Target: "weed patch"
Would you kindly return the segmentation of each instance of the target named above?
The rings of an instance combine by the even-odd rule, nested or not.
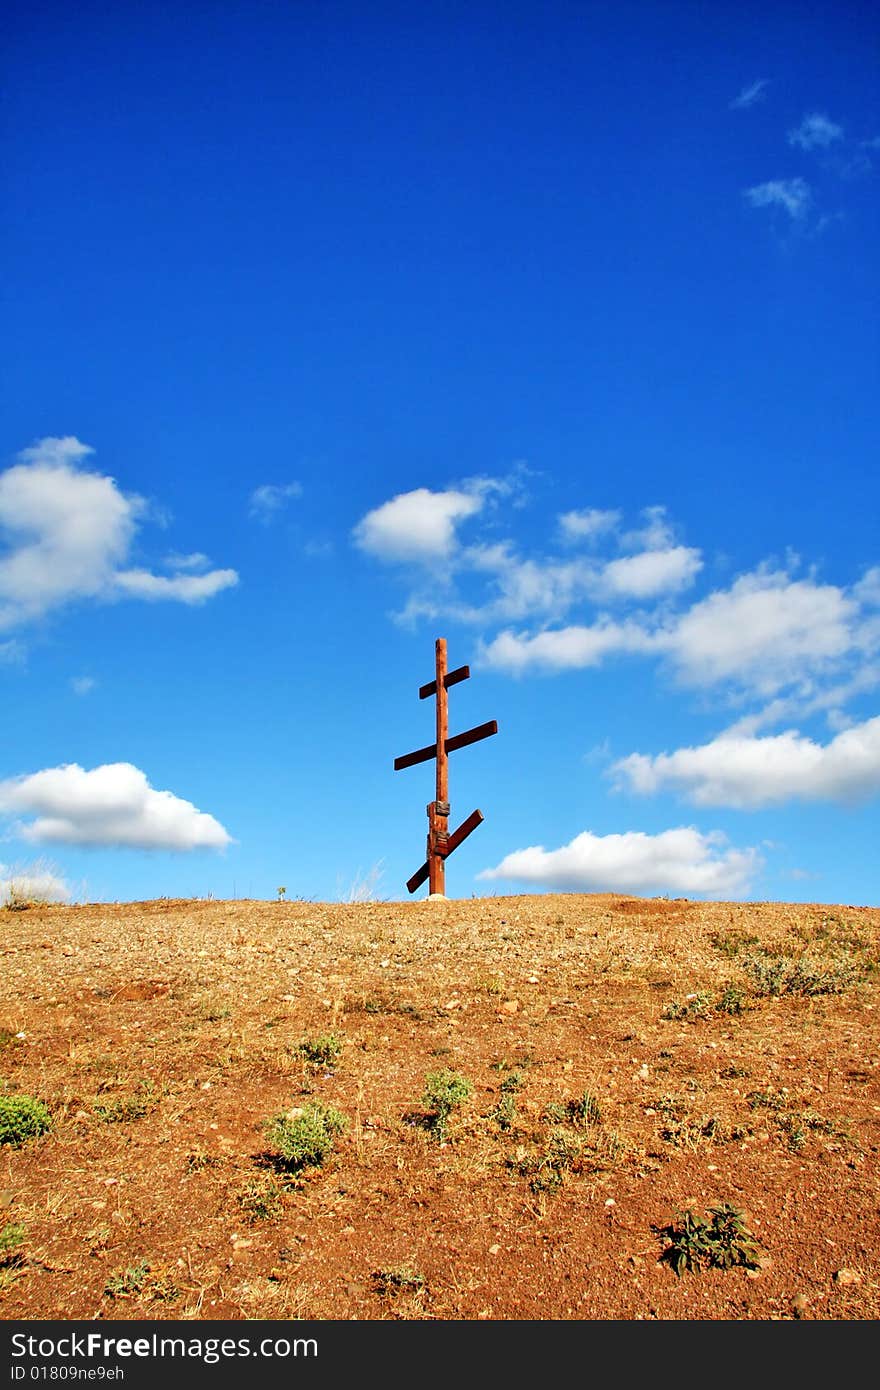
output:
[[[94,1114],[104,1124],[120,1123],[131,1123],[143,1117],[155,1108],[158,1102],[152,1082],[141,1082],[135,1095],[115,1099],[105,1104],[99,1104],[94,1107]]]
[[[409,1265],[398,1268],[374,1270],[371,1277],[374,1291],[381,1295],[394,1297],[402,1293],[419,1293],[425,1289],[426,1283],[424,1276]]]
[[[717,998],[713,998],[711,993],[704,991],[688,994],[683,1001],[674,1001],[667,1006],[662,1015],[665,1020],[686,1021],[696,1021],[705,1019],[716,1013],[732,1016],[740,1014],[744,1011],[745,1003],[743,994],[735,985],[727,984]]]
[[[279,1165],[288,1172],[297,1173],[308,1167],[319,1167],[324,1163],[332,1148],[335,1137],[343,1133],[347,1125],[347,1118],[332,1107],[316,1102],[311,1102],[270,1119],[266,1127],[267,1137],[277,1154]]]
[[[20,1223],[10,1223],[0,1228],[0,1292],[10,1287],[18,1278],[24,1262],[20,1249],[25,1233],[25,1226]]]
[[[142,1293],[146,1284],[150,1268],[146,1260],[142,1259],[123,1271],[115,1273],[108,1279],[104,1289],[105,1294],[114,1299],[134,1297]]]
[[[52,1125],[50,1113],[43,1102],[27,1096],[0,1096],[0,1144],[7,1143],[17,1147],[31,1138],[47,1133]]]
[[[786,1088],[777,1091],[757,1090],[750,1093],[747,1098],[750,1108],[754,1111],[760,1109],[766,1110],[779,1133],[785,1138],[788,1148],[793,1152],[798,1152],[805,1147],[811,1134],[822,1134],[848,1141],[851,1137],[846,1129],[840,1127],[818,1114],[810,1108],[798,1108]]]
[[[712,935],[711,942],[718,952],[727,959],[734,959],[743,951],[758,944],[759,939],[756,935],[736,930],[732,930],[726,933],[716,933]]]
[[[806,953],[796,958],[786,955],[773,955],[761,949],[740,961],[740,967],[752,981],[757,993],[764,996],[798,995],[803,996],[815,996],[841,993],[862,977],[864,971],[847,955],[839,955],[829,958],[811,958]]]
[[[277,1221],[283,1215],[284,1207],[282,1192],[278,1185],[270,1180],[251,1182],[238,1196],[239,1206],[249,1222],[253,1224],[263,1221]]]
[[[448,1120],[453,1110],[457,1108],[471,1095],[473,1087],[467,1078],[451,1070],[443,1070],[426,1076],[425,1090],[421,1099],[421,1104],[426,1107],[425,1125],[439,1141],[444,1139],[448,1131]]]
[[[598,1100],[589,1092],[584,1092],[582,1096],[565,1102],[552,1102],[545,1108],[544,1118],[554,1123],[567,1123],[581,1126],[598,1125],[602,1124],[602,1113]]]
[[[334,1034],[328,1034],[309,1039],[304,1039],[292,1049],[294,1055],[316,1067],[330,1067],[334,1065],[342,1051],[343,1040]]]
[[[509,1131],[515,1122],[517,1114],[515,1095],[522,1088],[522,1074],[518,1071],[513,1071],[499,1084],[500,1098],[490,1116],[502,1131]]]
[[[661,1257],[680,1276],[685,1271],[697,1272],[704,1268],[728,1269],[739,1266],[751,1269],[759,1268],[758,1247],[745,1222],[743,1212],[726,1203],[709,1208],[708,1216],[702,1217],[689,1210],[679,1212],[675,1220],[659,1232],[668,1238],[669,1242]]]
[[[718,1143],[743,1138],[747,1131],[741,1127],[728,1128],[716,1115],[696,1113],[688,1099],[672,1095],[665,1095],[654,1101],[654,1108],[661,1117],[659,1131],[660,1139],[674,1147],[694,1151],[705,1144]]]

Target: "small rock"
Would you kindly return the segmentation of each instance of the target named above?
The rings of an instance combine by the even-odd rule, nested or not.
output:
[[[836,1284],[847,1287],[852,1286],[859,1286],[862,1282],[862,1276],[858,1271],[846,1268],[842,1268],[833,1274],[833,1279]]]
[[[806,1311],[809,1305],[809,1300],[805,1294],[799,1292],[792,1301],[792,1306],[796,1316],[801,1317]]]
[[[500,1244],[495,1243],[489,1247],[489,1253],[492,1255],[496,1255],[500,1253],[501,1248]]]
[[[506,1014],[514,1014],[518,1011],[520,1006],[518,1000],[513,999],[504,1001],[501,1005],[501,1011]]]

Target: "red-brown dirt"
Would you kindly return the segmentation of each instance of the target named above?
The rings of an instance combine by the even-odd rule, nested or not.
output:
[[[7,1319],[874,1319],[880,1314],[878,977],[880,910],[868,907],[548,895],[426,902],[354,904],[180,901],[53,907],[1,912],[0,1095],[37,1097],[49,1108],[52,1129],[20,1144],[0,1144],[0,1231],[11,1232],[0,1260],[0,1317]],[[753,1242],[748,1265],[673,1270],[668,1253],[687,1211],[704,1220],[723,1203],[736,1209]],[[347,1121],[322,1165],[286,1169],[265,1127],[272,1117],[316,1104],[334,1107]],[[429,1077],[452,1072],[472,1087],[442,1129],[425,1097]]]

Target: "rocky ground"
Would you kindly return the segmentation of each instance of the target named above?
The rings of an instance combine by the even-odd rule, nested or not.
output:
[[[875,1319],[880,1313],[880,1039],[877,1022],[880,910],[854,906],[700,902],[598,895],[549,895],[396,903],[158,901],[0,911],[0,1102],[7,1102],[6,1142],[0,1144],[0,1317],[7,1319]],[[25,1097],[43,1103],[31,1138],[14,1132]]]

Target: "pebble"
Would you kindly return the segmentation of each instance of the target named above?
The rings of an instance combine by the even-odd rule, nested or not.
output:
[[[843,1268],[835,1272],[833,1279],[835,1283],[841,1286],[856,1286],[862,1284],[862,1276],[857,1270]]]

